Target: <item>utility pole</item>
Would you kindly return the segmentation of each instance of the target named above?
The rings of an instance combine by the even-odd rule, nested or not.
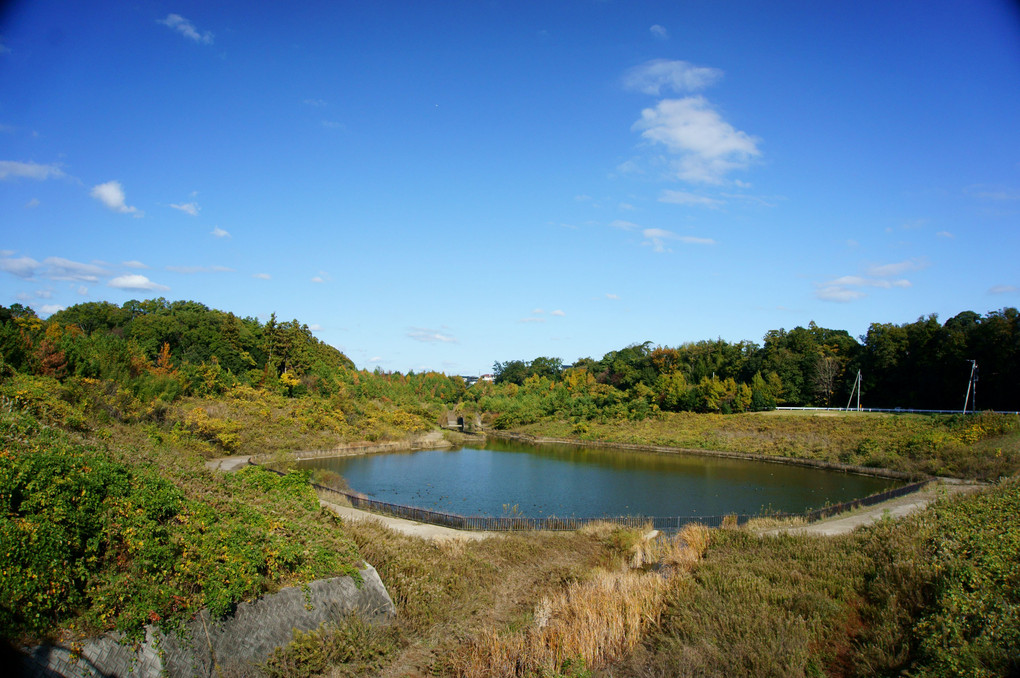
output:
[[[978,378],[978,366],[975,360],[970,360],[971,364],[971,369],[963,412],[966,415],[968,404],[969,404],[972,412],[976,411],[976,390]]]
[[[860,411],[860,390],[862,376],[860,370],[858,370],[857,374],[846,409],[848,411],[850,408],[850,404],[853,402],[855,390],[857,397],[856,410]]]

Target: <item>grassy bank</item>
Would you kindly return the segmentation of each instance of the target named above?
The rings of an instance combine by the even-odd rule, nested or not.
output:
[[[238,603],[284,586],[331,576],[355,574],[360,552],[331,515],[322,511],[304,475],[296,473],[283,478],[254,467],[229,476],[205,470],[203,455],[187,446],[164,444],[143,427],[112,422],[86,435],[57,428],[44,417],[3,398],[0,411],[0,549],[0,633],[6,641],[26,640],[63,631],[91,634],[116,628],[138,639],[146,622],[171,628],[206,606],[215,615],[227,614]],[[43,414],[61,408],[60,400],[44,403]]]
[[[573,423],[561,420],[546,420],[513,429],[523,434],[576,440],[580,442],[612,442],[722,451],[805,459],[890,469],[911,474],[941,475],[982,480],[993,480],[1020,472],[1020,416],[985,413],[974,415],[896,415],[873,413],[837,413],[805,414],[785,412],[768,412],[730,415],[683,413],[663,413],[638,421],[616,420]]]

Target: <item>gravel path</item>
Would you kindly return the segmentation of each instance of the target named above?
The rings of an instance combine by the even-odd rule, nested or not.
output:
[[[945,479],[940,479],[919,491],[872,506],[800,526],[781,528],[773,528],[760,531],[761,535],[792,534],[812,534],[829,536],[849,533],[858,527],[878,521],[886,517],[899,518],[924,508],[931,502],[939,498],[962,492],[972,492],[981,488],[981,484]]]
[[[477,540],[489,538],[497,535],[491,532],[459,530],[451,528],[423,523],[395,517],[376,514],[322,500],[319,501],[321,505],[331,510],[345,520],[376,520],[392,530],[404,534],[434,541],[463,540]]]

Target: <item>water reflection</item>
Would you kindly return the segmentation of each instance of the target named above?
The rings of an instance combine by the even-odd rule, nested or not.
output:
[[[492,440],[484,448],[468,447],[451,450],[432,450],[310,460],[298,463],[301,468],[326,468],[344,476],[352,488],[379,500],[468,515],[502,515],[512,506],[527,516],[678,515],[717,515],[727,513],[756,513],[765,510],[795,512],[865,496],[895,486],[895,481],[817,469],[723,458],[561,445],[529,445],[517,442]]]

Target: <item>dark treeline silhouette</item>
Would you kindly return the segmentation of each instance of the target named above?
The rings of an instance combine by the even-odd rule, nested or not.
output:
[[[823,328],[815,325],[768,331],[762,345],[747,341],[732,343],[719,339],[686,343],[676,347],[652,347],[650,341],[608,353],[600,359],[582,358],[566,369],[558,358],[539,357],[532,361],[515,360],[494,364],[496,383],[522,384],[529,378],[560,379],[572,370],[585,370],[596,382],[638,395],[646,392],[665,410],[705,410],[705,401],[698,396],[716,384],[721,390],[747,388],[756,402],[739,406],[740,397],[716,411],[736,411],[780,405],[844,407],[848,403],[858,370],[862,373],[861,405],[874,408],[963,409],[974,360],[978,366],[976,388],[969,405],[979,409],[1020,410],[1020,313],[1013,307],[981,314],[965,311],[940,324],[935,314],[902,325],[875,323],[857,340],[846,331]]]

